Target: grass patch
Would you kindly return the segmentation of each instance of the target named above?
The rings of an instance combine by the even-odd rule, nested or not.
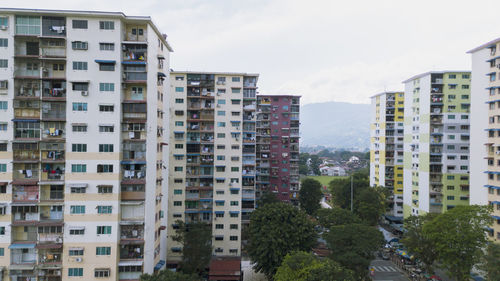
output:
[[[314,179],[320,182],[323,186],[327,186],[327,188],[329,184],[333,179],[342,178],[347,178],[347,176],[342,176],[344,177],[338,176],[308,176],[303,178],[309,178]],[[325,192],[325,190],[322,191]]]

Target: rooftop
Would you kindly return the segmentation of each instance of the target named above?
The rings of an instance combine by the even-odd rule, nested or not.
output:
[[[483,44],[479,46],[468,51],[466,52],[469,53],[473,53],[478,51],[482,49],[491,47],[499,42],[500,42],[500,38],[497,38],[493,40]]]
[[[197,71],[176,71],[172,69],[171,70],[170,74],[206,74],[221,75],[225,75],[244,76],[257,76],[258,78],[259,74],[258,73],[254,73],[236,72],[217,72]]]
[[[121,12],[95,11],[68,10],[35,9],[17,8],[0,8],[0,13],[8,13],[30,15],[28,14],[45,15],[52,15],[65,16],[69,15],[74,16],[97,17],[113,17],[128,21],[145,21],[149,23],[152,27],[155,32],[167,47],[170,52],[174,52],[170,45],[166,40],[163,34],[159,30],[156,25],[152,20],[150,16],[128,16]]]
[[[469,70],[445,70],[441,71],[431,71],[419,74],[412,77],[411,77],[401,83],[406,83],[419,78],[427,76],[432,74],[436,74],[455,73],[466,73],[470,74],[472,72]]]
[[[387,94],[404,94],[404,91],[384,91],[386,92],[379,93],[372,96],[369,98],[375,98],[375,97]]]

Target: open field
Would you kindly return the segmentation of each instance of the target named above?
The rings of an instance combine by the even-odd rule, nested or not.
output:
[[[327,186],[329,185],[330,181],[336,178],[345,178],[347,177],[330,176],[308,176],[304,178],[310,178],[314,179],[318,181],[324,186],[326,185]]]

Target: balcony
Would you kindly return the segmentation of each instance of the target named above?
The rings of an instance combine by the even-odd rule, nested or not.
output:
[[[42,37],[65,37],[66,35],[66,18],[64,17],[47,16],[43,16],[42,19]]]
[[[120,209],[121,217],[121,221],[124,222],[144,222],[144,218],[145,210],[144,201],[121,201],[121,211]]]
[[[122,184],[145,184],[146,170],[146,165],[144,164],[123,164],[121,174],[122,172]]]
[[[147,73],[146,66],[144,65],[124,65],[123,75],[123,79],[125,83],[138,83],[142,84],[147,82]]]
[[[37,222],[39,221],[39,217],[38,206],[12,206],[12,217],[13,225],[33,225]]]
[[[29,248],[31,245],[26,244],[26,248],[22,249],[11,249],[11,264],[15,264],[17,265],[21,264],[28,265],[35,265],[36,263],[37,258],[36,251],[34,248]]]
[[[147,118],[147,108],[146,104],[142,103],[137,104],[133,103],[129,104],[123,104],[123,119],[135,120],[139,119],[140,120],[146,120]]]
[[[60,268],[62,264],[62,248],[56,249],[45,249],[43,245],[39,245],[39,253],[38,258],[39,266],[42,267],[47,267]],[[62,239],[62,235],[61,238],[59,239]]]
[[[147,25],[127,24],[126,23],[125,29],[125,33],[123,37],[124,37],[125,41],[124,45],[129,46],[128,44],[131,44],[137,42],[144,42],[140,45],[145,45],[147,42]]]
[[[42,81],[42,100],[48,101],[52,100],[57,101],[59,100],[64,101],[66,98],[66,82],[62,81]]]
[[[52,206],[41,206],[40,209],[40,221],[51,223],[61,222],[63,219],[63,210],[62,205],[54,205]]]
[[[47,121],[64,121],[66,118],[66,103],[64,102],[43,102],[42,105],[42,120]]]
[[[122,58],[123,60],[123,64],[128,65],[145,65],[147,61],[147,44],[123,44],[122,49],[123,54]]]
[[[34,107],[40,104],[37,104],[37,101],[25,101],[25,103],[17,103],[18,102],[24,102],[22,101],[16,101],[15,107],[14,110],[14,117],[17,119],[40,119],[40,109],[38,108]],[[24,108],[20,108],[20,106],[33,106],[33,108],[27,108],[29,107]],[[28,103],[32,103],[33,104],[28,104]]]
[[[45,201],[49,202],[54,201],[56,202],[65,200],[64,199],[64,186],[62,185],[47,185],[45,184],[40,186],[40,201]]]
[[[46,163],[42,165],[43,170],[41,180],[44,181],[64,181],[65,177],[65,164],[63,163]]]
[[[143,243],[144,241],[144,226],[142,225],[121,225],[120,228],[120,234],[121,244]]]
[[[65,41],[61,39],[57,40],[42,40],[41,44],[40,53],[42,59],[64,60],[66,58],[66,54]]]
[[[40,160],[40,156],[37,143],[13,143],[13,161],[19,163],[35,163],[39,161]]]
[[[121,195],[121,200],[144,200],[145,198],[145,194],[144,185],[123,185],[121,186],[121,190],[120,197]]]
[[[128,86],[125,90],[124,96],[123,98],[124,102],[128,103],[132,103],[136,102],[137,103],[141,103],[146,102],[146,95],[147,91],[145,86]]]
[[[42,79],[45,80],[62,80],[66,79],[64,68],[63,64],[47,63],[46,66],[42,67],[41,69],[42,75]]]
[[[38,66],[37,64],[35,69],[33,66],[30,67],[25,64],[23,68],[23,65],[14,67],[14,78],[19,79],[39,79],[41,78],[40,73],[40,69],[39,71]]]
[[[130,260],[143,259],[144,257],[144,249],[142,245],[125,245],[120,248],[120,260]]]
[[[19,181],[28,182],[34,182],[38,181],[39,175],[39,170],[34,168],[38,166],[38,164],[36,164],[32,166],[28,166],[28,164],[24,164],[27,166],[23,167],[22,165],[14,165],[13,178],[15,182]]]

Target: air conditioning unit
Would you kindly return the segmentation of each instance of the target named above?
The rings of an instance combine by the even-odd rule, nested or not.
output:
[[[75,258],[75,262],[82,262],[83,260],[84,259],[80,257],[76,257],[78,258]]]
[[[88,96],[89,94],[89,92],[87,91],[81,91],[81,95],[84,96]]]
[[[7,30],[7,26],[5,25],[1,25],[0,28],[0,30]]]
[[[500,154],[500,151],[496,151],[496,154]]]

